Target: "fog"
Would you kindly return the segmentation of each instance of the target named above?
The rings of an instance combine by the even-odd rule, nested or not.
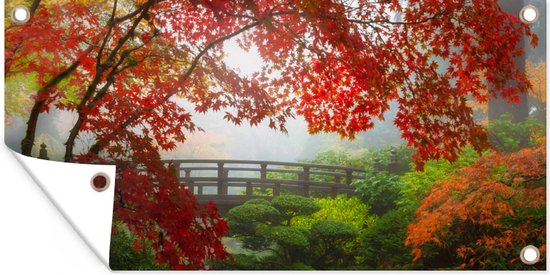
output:
[[[293,161],[313,158],[319,153],[331,150],[346,150],[375,149],[390,145],[396,145],[402,143],[398,129],[393,124],[395,106],[387,115],[385,121],[379,121],[373,129],[359,134],[355,140],[342,139],[336,134],[323,134],[309,135],[307,129],[307,123],[300,117],[290,120],[287,125],[288,133],[284,133],[268,128],[267,123],[263,123],[256,127],[251,127],[245,123],[241,126],[235,126],[222,119],[223,113],[194,114],[194,119],[198,126],[204,129],[204,132],[199,132],[189,135],[187,143],[179,145],[176,150],[162,153],[164,159],[190,158],[195,159],[231,159],[254,160]]]
[[[342,139],[336,134],[322,134],[312,135],[308,134],[306,122],[299,117],[288,121],[286,134],[269,128],[265,122],[254,128],[245,123],[241,126],[233,125],[223,119],[223,113],[194,114],[193,118],[196,124],[205,130],[187,135],[187,141],[183,144],[179,144],[175,150],[161,153],[163,159],[231,159],[254,160],[295,161],[313,158],[319,153],[331,150],[348,150],[373,149],[401,143],[398,130],[392,123],[395,107],[387,113],[386,120],[376,123],[375,128],[360,134],[353,141]],[[38,156],[39,145],[45,143],[48,147],[48,153],[51,160],[62,160],[64,153],[64,143],[75,120],[75,114],[65,111],[52,110],[48,113],[43,113],[40,117],[37,130],[33,156]],[[16,152],[20,152],[20,144],[26,129],[25,118],[14,117],[6,127],[5,140],[7,145]],[[94,140],[92,134],[80,134],[76,143],[75,154],[87,150]]]

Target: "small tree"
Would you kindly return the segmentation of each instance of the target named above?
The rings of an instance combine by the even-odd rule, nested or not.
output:
[[[272,202],[273,207],[279,210],[286,223],[287,226],[290,226],[292,218],[299,216],[305,216],[310,215],[320,210],[320,207],[314,203],[311,199],[296,195],[287,195],[274,198]]]
[[[292,195],[282,195],[275,198],[271,202],[261,199],[251,200],[239,206],[233,208],[228,212],[227,217],[230,228],[230,235],[239,238],[243,243],[243,247],[259,252],[264,251],[269,251],[275,255],[275,258],[271,257],[255,258],[260,263],[257,265],[267,269],[274,268],[280,269],[286,268],[307,258],[306,250],[309,246],[309,230],[303,228],[290,226],[292,218],[303,215],[310,215],[321,209],[309,198]]]
[[[321,221],[313,225],[311,231],[312,249],[315,255],[314,267],[321,269],[339,267],[344,267],[353,261],[353,255],[346,253],[345,249],[346,245],[357,237],[358,232],[354,227],[346,223],[329,220]]]

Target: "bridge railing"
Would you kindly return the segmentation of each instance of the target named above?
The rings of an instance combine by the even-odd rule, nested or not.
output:
[[[271,190],[271,196],[278,196],[284,190],[310,197],[315,192],[329,194],[333,197],[341,193],[351,194],[354,190],[352,182],[358,179],[364,179],[365,171],[361,169],[341,166],[303,163],[266,161],[225,160],[203,159],[193,159],[191,160],[179,160],[165,161],[173,164],[176,169],[180,181],[186,184],[191,191],[199,198],[206,196],[213,201],[227,200],[230,196],[240,200],[258,197],[255,193],[255,188]]]

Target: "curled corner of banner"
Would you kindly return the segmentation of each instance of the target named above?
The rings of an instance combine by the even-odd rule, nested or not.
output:
[[[114,183],[116,166],[108,165],[76,164],[45,160],[25,156],[16,152],[12,151],[15,157],[27,171],[48,197],[83,239],[86,243],[105,265],[109,266],[109,252],[113,209]],[[91,180],[97,175],[103,175],[107,180],[103,188],[98,192]]]

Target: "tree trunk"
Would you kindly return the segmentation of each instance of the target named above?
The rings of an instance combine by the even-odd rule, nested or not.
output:
[[[529,115],[528,98],[527,92],[520,95],[520,102],[517,104],[511,104],[502,98],[491,98],[488,107],[488,115],[489,121],[499,118],[502,114],[507,113],[512,114],[514,122],[518,122],[522,121]],[[514,0],[500,0],[498,3],[504,11],[512,15],[519,16],[520,11],[524,6],[524,1]],[[525,74],[525,55],[519,57],[515,58],[516,68],[520,69]],[[525,49],[525,38],[521,37],[520,46]]]
[[[64,159],[65,162],[72,162],[73,158],[73,150],[75,141],[77,136],[84,121],[84,116],[79,114],[78,120],[77,121],[73,127],[70,132],[70,134],[65,145],[66,149]]]
[[[73,152],[75,140],[86,117],[86,115],[82,112],[84,108],[90,109],[105,96],[108,90],[114,82],[114,78],[117,73],[117,70],[128,56],[121,56],[119,60],[115,62],[117,55],[125,44],[133,35],[137,27],[147,14],[149,10],[157,1],[153,0],[149,0],[144,5],[138,17],[134,20],[132,25],[123,37],[119,39],[115,47],[108,55],[107,59],[103,62],[101,62],[101,56],[110,34],[114,26],[114,22],[116,10],[116,0],[115,2],[110,22],[112,23],[108,32],[101,46],[97,56],[96,69],[95,76],[91,83],[88,87],[84,96],[77,109],[78,113],[78,119],[76,123],[72,128],[69,136],[65,144],[65,153],[64,162],[72,162],[73,158]],[[97,87],[102,79],[103,73],[107,71],[110,68],[110,73],[106,76],[107,83],[98,91],[96,91]],[[93,145],[91,149],[95,148],[97,146]]]
[[[47,99],[47,95],[43,95],[44,93],[48,93],[64,79],[67,77],[80,65],[80,61],[76,60],[73,64],[63,71],[54,77],[44,86],[38,91],[36,95],[35,102],[32,109],[27,122],[27,127],[25,135],[21,142],[21,152],[23,155],[30,156],[34,145],[36,130],[37,126],[38,118]]]

